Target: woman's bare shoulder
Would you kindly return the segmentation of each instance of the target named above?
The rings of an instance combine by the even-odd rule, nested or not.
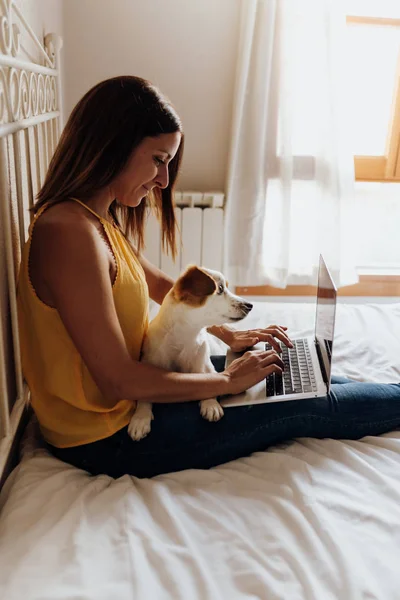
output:
[[[61,275],[64,279],[68,277],[71,270],[96,268],[109,271],[109,261],[97,229],[101,226],[97,218],[77,204],[64,202],[49,208],[37,219],[32,235],[29,262],[30,277],[33,285],[39,297],[49,305],[54,306],[54,282],[58,280]]]
[[[52,255],[57,256],[65,249],[72,245],[78,245],[86,250],[104,249],[102,239],[99,235],[103,228],[98,218],[80,205],[72,201],[66,201],[50,207],[38,218],[33,230],[32,238],[31,253],[34,259],[35,252],[41,248],[43,250],[38,254],[45,254],[47,259],[51,259]]]
[[[56,231],[73,231],[75,227],[82,231],[92,232],[100,227],[100,222],[95,216],[82,206],[73,201],[63,201],[47,208],[44,212],[37,220],[35,227],[35,231],[41,231],[47,234],[52,228]],[[93,225],[95,225],[95,229],[93,231]]]

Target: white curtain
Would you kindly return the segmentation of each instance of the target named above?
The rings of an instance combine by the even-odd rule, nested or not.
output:
[[[345,16],[339,0],[242,0],[241,28],[227,188],[225,220],[224,269],[228,279],[234,285],[272,285],[283,288],[288,284],[315,284],[319,253],[323,254],[339,287],[357,282],[352,234],[354,226],[353,192],[354,184],[354,168],[350,145],[347,140],[348,120],[346,101]]]

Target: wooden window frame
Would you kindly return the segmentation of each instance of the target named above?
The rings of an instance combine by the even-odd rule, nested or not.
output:
[[[361,275],[357,284],[342,287],[338,291],[338,295],[342,297],[400,297],[400,276],[394,275]],[[284,289],[267,286],[236,286],[235,293],[241,296],[270,296],[274,297],[307,296],[316,296],[316,287],[309,285],[289,285]]]
[[[391,182],[400,181],[400,51],[399,53],[395,78],[395,86],[393,95],[391,111],[387,135],[385,153],[383,156],[354,156],[355,176],[356,181],[370,181]],[[364,16],[347,15],[346,22],[359,25],[373,25],[389,27],[400,27],[400,19],[396,18],[384,18]]]

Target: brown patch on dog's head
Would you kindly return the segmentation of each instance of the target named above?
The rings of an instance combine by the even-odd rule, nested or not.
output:
[[[189,266],[180,278],[176,282],[173,289],[173,297],[178,302],[183,302],[194,307],[199,307],[205,304],[207,297],[211,295],[216,291],[217,287],[215,280],[208,274],[204,271],[196,266]]]

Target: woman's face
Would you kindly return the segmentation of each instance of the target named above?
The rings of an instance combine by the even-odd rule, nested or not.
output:
[[[162,134],[156,137],[146,137],[133,152],[126,166],[120,174],[115,179],[111,186],[112,193],[119,203],[125,206],[132,207],[138,206],[143,198],[155,187],[166,188],[169,183],[168,165],[178,150],[181,140],[181,135],[178,131],[174,133]]]

